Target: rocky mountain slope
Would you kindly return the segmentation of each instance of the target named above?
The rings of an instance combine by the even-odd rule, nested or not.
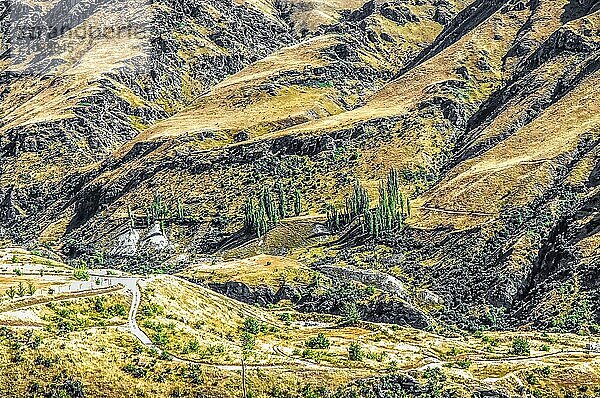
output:
[[[600,3],[589,0],[518,0],[468,1],[448,0],[346,1],[268,0],[172,2],[64,1],[35,2],[3,1],[0,114],[0,232],[4,240],[23,245],[47,244],[73,259],[99,258],[114,267],[176,271],[209,255],[247,257],[253,254],[276,254],[299,259],[316,271],[328,266],[376,269],[401,281],[407,293],[386,309],[384,299],[365,309],[365,313],[406,313],[409,324],[417,313],[429,328],[443,323],[464,328],[528,326],[592,331],[600,321],[598,283],[600,234],[598,207]],[[336,231],[324,219],[331,206],[341,209],[358,181],[376,205],[380,183],[393,167],[399,174],[399,189],[410,198],[411,211],[402,226],[370,239],[353,222]],[[277,183],[283,185],[290,215],[295,194],[303,207],[296,218],[288,217],[259,239],[243,228],[245,201]],[[328,303],[327,311],[338,312],[340,298],[323,295],[310,302]],[[31,25],[42,28],[40,37],[19,35]],[[105,25],[120,28],[97,36],[88,33]],[[335,288],[341,279],[323,273]]]

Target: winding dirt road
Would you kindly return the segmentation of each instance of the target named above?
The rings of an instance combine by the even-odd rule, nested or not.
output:
[[[141,293],[138,284],[140,278],[136,277],[120,277],[116,278],[108,278],[111,282],[118,283],[124,286],[126,290],[129,290],[132,294],[132,301],[128,316],[128,327],[132,334],[144,345],[149,347],[156,348],[150,339],[139,327],[136,320],[137,314],[141,300]]]
[[[53,297],[50,301],[61,301],[87,296],[104,294],[115,291],[115,287],[120,285],[132,294],[132,300],[128,315],[127,327],[137,340],[147,347],[155,350],[160,354],[166,353],[173,361],[193,365],[202,365],[228,371],[242,371],[242,365],[220,365],[211,363],[180,358],[154,345],[150,338],[139,326],[136,319],[141,300],[141,292],[138,284],[143,278],[139,276],[111,276],[104,274],[90,274],[94,277],[100,277],[110,282],[110,287],[93,291],[83,291],[68,297]],[[272,365],[264,364],[246,366],[246,369],[284,368],[293,365],[319,370],[355,370],[355,368],[326,366],[311,361],[295,358],[285,353],[281,348],[276,346],[274,352],[289,359],[292,363]],[[510,362],[524,362],[553,356],[590,354],[594,356],[600,355],[591,353],[587,351],[570,350],[568,351],[556,352],[527,357],[487,358],[469,358],[472,362],[479,363]],[[433,367],[440,367],[447,363],[434,355],[426,355],[430,362],[414,369],[421,371]],[[23,303],[19,308],[34,305],[39,303]]]

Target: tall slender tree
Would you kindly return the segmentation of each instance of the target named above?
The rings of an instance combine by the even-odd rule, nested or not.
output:
[[[270,190],[267,188],[263,188],[260,199],[260,201],[263,206],[266,217],[267,216],[268,220],[274,223],[278,223],[278,215],[271,194]]]
[[[256,224],[256,232],[259,238],[262,238],[266,233],[268,229],[268,224],[266,210],[264,201],[259,201],[258,209],[255,216]]]
[[[339,211],[333,204],[329,204],[327,207],[327,222],[328,228],[332,231],[337,231],[340,229],[341,225],[340,215]]]
[[[185,216],[185,208],[183,203],[179,197],[177,200],[177,211],[178,217],[180,220],[184,220]]]
[[[242,355],[242,390],[243,398],[247,398],[248,394],[247,393],[246,368],[248,359],[250,358],[255,348],[256,343],[254,335],[246,331],[242,331],[241,334],[240,339]]]
[[[249,196],[246,201],[244,205],[244,229],[248,232],[254,232],[256,225],[256,215],[253,198]]]
[[[275,188],[277,193],[278,199],[278,206],[279,216],[282,220],[283,219],[287,217],[287,204],[284,190],[282,185],[281,182],[277,182],[276,186]]]
[[[362,213],[361,226],[363,233],[367,233],[372,237],[377,239],[383,233],[402,228],[405,209],[409,206],[405,204],[404,196],[400,190],[399,185],[399,174],[397,170],[393,168],[388,173],[386,180],[380,181],[378,190],[379,194],[378,203],[374,210],[367,209]],[[354,189],[353,198],[347,201],[347,207],[352,211],[362,203],[356,198],[361,196],[359,189]]]
[[[357,181],[353,187],[352,195],[346,199],[345,204],[345,222],[349,223],[358,216],[363,214],[365,210],[369,208],[370,200],[368,193],[364,187]]]
[[[295,190],[294,195],[294,212],[295,216],[299,216],[300,215],[302,211],[302,207],[301,196],[299,190]]]

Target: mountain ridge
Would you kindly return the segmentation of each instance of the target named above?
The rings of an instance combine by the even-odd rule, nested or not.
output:
[[[171,204],[182,200],[195,219],[181,223],[170,217],[165,237],[183,253],[214,253],[222,242],[239,233],[243,199],[280,179],[290,191],[299,190],[310,213],[324,214],[328,203],[340,205],[353,180],[361,181],[374,199],[379,181],[391,166],[402,171],[401,189],[411,196],[414,212],[406,221],[408,230],[379,242],[412,254],[397,265],[421,276],[414,287],[434,283],[449,303],[458,299],[459,317],[468,316],[470,302],[484,309],[518,306],[541,276],[537,256],[544,257],[559,225],[572,222],[572,206],[595,218],[595,187],[586,182],[597,158],[597,101],[593,98],[598,74],[598,14],[596,2],[503,1],[487,2],[390,2],[368,1],[351,9],[333,8],[333,23],[305,29],[302,11],[319,13],[324,4],[316,1],[296,9],[293,3],[233,3],[217,8],[223,17],[246,21],[245,12],[262,14],[279,41],[267,49],[256,34],[236,36],[222,27],[223,19],[206,17],[196,5],[186,5],[186,12],[167,2],[158,2],[191,29],[202,32],[194,23],[220,26],[214,35],[200,34],[212,50],[193,44],[197,37],[172,34],[179,42],[156,38],[157,59],[173,53],[169,48],[198,52],[187,60],[203,63],[203,50],[219,52],[243,36],[259,50],[242,65],[233,55],[223,64],[226,72],[207,86],[196,85],[176,112],[168,100],[151,104],[136,85],[128,89],[126,80],[117,84],[130,107],[124,107],[131,130],[113,152],[90,162],[66,180],[54,179],[50,202],[37,201],[12,184],[16,172],[4,161],[4,222],[19,241],[34,242],[40,235],[74,258],[112,251],[128,233],[132,213],[145,211],[157,191]],[[37,150],[8,131],[3,153],[13,157]],[[585,256],[571,261],[585,264],[598,256],[594,238],[585,236]],[[449,278],[473,292],[462,302],[444,285]],[[482,277],[481,263],[494,263],[500,279]],[[518,224],[531,227],[528,235],[505,224],[522,211]],[[434,274],[419,265],[424,262],[447,264]],[[496,293],[478,295],[478,290],[496,284]],[[437,248],[428,244],[428,234],[440,235]],[[460,250],[448,248],[444,242],[460,242]],[[470,248],[468,241],[481,242],[481,249]],[[101,104],[89,111],[104,115]],[[344,160],[334,165],[330,153]],[[113,259],[119,264],[130,261],[125,257]],[[464,264],[463,258],[473,258],[471,265]],[[467,270],[467,282],[458,275]],[[591,284],[589,295],[598,295]]]

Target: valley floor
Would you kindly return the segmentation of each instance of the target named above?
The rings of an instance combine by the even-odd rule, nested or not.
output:
[[[484,332],[443,336],[408,327],[364,322],[343,326],[337,317],[317,314],[302,314],[281,306],[262,308],[241,303],[175,276],[131,276],[108,270],[90,270],[87,281],[76,281],[76,269],[18,249],[6,249],[4,265],[13,268],[12,275],[3,275],[0,288],[3,292],[16,291],[14,299],[5,292],[0,303],[0,350],[3,354],[0,370],[1,396],[48,396],[53,391],[82,388],[87,396],[123,397],[128,396],[239,396],[241,392],[242,359],[245,354],[248,385],[254,396],[314,396],[344,394],[360,385],[360,381],[405,376],[424,386],[469,395],[479,391],[492,391],[518,397],[527,392],[550,395],[572,390],[581,394],[597,394],[600,383],[600,352],[595,352],[594,337],[566,334],[527,332]],[[243,334],[252,334],[253,345],[249,352],[243,353]],[[17,374],[15,388],[6,388]]]

